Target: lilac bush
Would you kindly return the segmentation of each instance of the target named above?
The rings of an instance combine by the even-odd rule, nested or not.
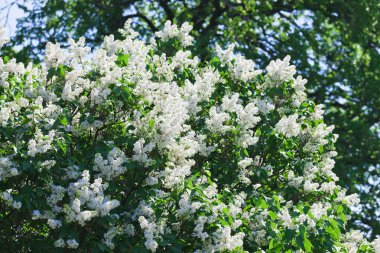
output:
[[[369,243],[359,231],[346,231],[345,226],[351,207],[359,203],[357,195],[346,195],[344,190],[336,184],[337,176],[333,173],[336,135],[332,132],[334,127],[323,123],[323,105],[316,105],[308,99],[305,90],[306,80],[298,75],[288,56],[271,62],[264,71],[256,69],[253,61],[234,53],[234,44],[225,49],[216,46],[214,58],[208,62],[200,61],[190,50],[193,39],[190,34],[191,26],[186,23],[179,27],[168,22],[148,43],[137,38],[138,34],[131,29],[131,20],[121,32],[123,39],[118,41],[111,35],[105,38],[103,45],[92,52],[83,39],[76,41],[70,40],[70,47],[64,49],[58,44],[47,44],[45,62],[39,66],[31,64],[26,66],[6,57],[0,60],[0,211],[1,245],[14,252],[170,252],[379,252],[379,239]]]

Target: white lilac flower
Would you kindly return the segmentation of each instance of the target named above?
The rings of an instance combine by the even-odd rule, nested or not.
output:
[[[253,159],[251,158],[246,158],[238,162],[238,164],[239,168],[244,169],[249,166],[253,163]]]
[[[78,248],[79,244],[75,239],[70,239],[66,241],[67,247],[67,248],[71,249],[75,249]]]
[[[54,246],[58,248],[64,248],[66,244],[64,240],[61,238],[59,239],[54,242]]]
[[[4,27],[0,26],[0,48],[6,43],[9,41],[9,38],[5,37],[5,31]]]
[[[279,85],[279,82],[284,81],[288,81],[292,79],[296,72],[295,67],[294,65],[290,65],[290,56],[286,56],[283,60],[279,60],[271,61],[269,65],[266,67],[267,73],[268,78],[276,85]]]
[[[50,228],[54,229],[58,228],[62,226],[62,222],[60,220],[48,219],[47,224],[48,224]]]
[[[39,210],[33,210],[32,215],[32,219],[35,220],[40,218],[41,216],[41,214]]]
[[[288,137],[297,136],[300,132],[301,130],[301,126],[297,123],[298,115],[294,114],[293,115],[287,116],[282,117],[279,122],[275,125],[276,130]]]
[[[192,26],[187,23],[188,22],[183,23],[180,29],[175,25],[173,24],[172,26],[171,21],[166,21],[165,25],[163,30],[155,33],[156,37],[160,38],[161,40],[166,41],[171,38],[179,38],[180,41],[183,47],[190,46],[192,43],[193,39],[194,38],[188,34],[192,30]]]
[[[375,253],[379,253],[380,251],[380,238],[375,239],[372,243],[373,247],[375,251]]]

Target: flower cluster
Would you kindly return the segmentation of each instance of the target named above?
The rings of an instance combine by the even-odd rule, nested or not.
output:
[[[6,245],[21,243],[24,251],[32,251],[36,241],[53,253],[58,248],[80,252],[94,251],[119,252],[318,252],[379,252],[379,239],[370,244],[359,231],[344,231],[351,206],[358,204],[357,195],[346,195],[345,190],[335,183],[339,178],[333,173],[336,135],[332,133],[334,127],[323,123],[323,106],[315,104],[307,98],[305,91],[306,80],[299,76],[295,78],[296,71],[288,56],[281,60],[272,61],[264,71],[255,69],[254,61],[234,53],[234,45],[224,49],[217,46],[215,58],[208,62],[201,61],[187,49],[192,44],[191,27],[187,22],[179,28],[168,21],[149,43],[138,39],[129,20],[121,31],[122,39],[118,40],[112,35],[105,38],[102,46],[91,53],[84,40],[70,41],[68,49],[48,42],[44,64],[38,66],[21,64],[7,58],[0,59],[0,215],[2,219],[0,241]]]

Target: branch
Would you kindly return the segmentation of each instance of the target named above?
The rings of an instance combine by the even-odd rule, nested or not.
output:
[[[126,20],[130,18],[134,18],[136,17],[141,19],[146,22],[152,31],[155,32],[158,30],[157,28],[150,19],[141,13],[140,12],[136,12],[138,13],[128,15],[123,18]]]
[[[200,4],[197,6],[191,9],[191,11],[194,15],[193,14],[192,20],[193,26],[195,31],[199,31],[202,26],[203,23],[205,19],[205,17],[201,17],[202,15],[202,10],[203,12],[206,8],[206,5],[210,2],[206,1],[200,1]]]
[[[205,34],[208,30],[212,29],[219,23],[217,22],[218,18],[229,8],[227,6],[224,8],[221,7],[220,2],[219,0],[214,0],[213,3],[214,11],[210,19],[210,21],[206,28],[202,30],[201,34]]]
[[[14,1],[8,4],[3,7],[0,8],[0,11],[5,11],[3,10],[7,9],[7,13],[5,17],[4,27],[5,26],[6,26],[8,22],[11,8],[16,4],[17,4],[19,0],[14,0]]]
[[[168,20],[173,21],[174,17],[174,13],[173,12],[170,8],[168,4],[168,1],[164,0],[160,0],[159,3],[162,7],[164,10]]]
[[[187,6],[186,0],[181,0],[183,4],[186,9],[189,9],[188,4]]]

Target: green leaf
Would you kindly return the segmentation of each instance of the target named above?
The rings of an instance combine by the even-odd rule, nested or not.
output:
[[[127,66],[129,61],[130,55],[128,54],[119,54],[116,61],[117,65],[121,67]]]
[[[67,126],[68,125],[68,121],[66,117],[62,117],[60,120],[60,122],[63,126]]]
[[[290,229],[286,229],[284,233],[284,238],[287,239],[285,240],[289,242],[293,240],[296,235],[296,232],[295,231]]]
[[[313,246],[309,240],[305,237],[304,240],[303,245],[306,252],[311,252]]]
[[[148,124],[149,128],[153,128],[153,127],[155,123],[156,122],[152,119],[150,119]]]
[[[256,206],[259,208],[265,209],[269,206],[268,205],[264,199],[262,198],[258,199],[256,202]]]
[[[58,140],[57,143],[59,147],[63,152],[65,154],[66,154],[67,148],[66,143],[64,141],[60,140]]]

